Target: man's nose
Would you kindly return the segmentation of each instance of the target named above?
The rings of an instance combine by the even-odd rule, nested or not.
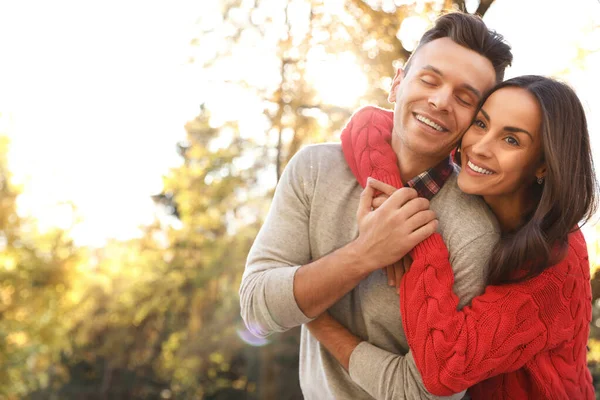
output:
[[[452,94],[451,91],[446,88],[441,88],[432,93],[429,97],[429,103],[432,108],[438,111],[450,111],[451,98]]]

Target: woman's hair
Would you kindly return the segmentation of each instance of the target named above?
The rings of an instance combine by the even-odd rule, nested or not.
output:
[[[527,90],[536,98],[542,113],[541,130],[543,157],[546,167],[546,174],[541,185],[536,182],[532,184],[531,191],[535,207],[524,217],[525,222],[518,230],[503,235],[491,254],[488,284],[501,284],[525,280],[538,275],[565,257],[568,246],[568,233],[578,228],[577,223],[587,222],[597,209],[597,185],[586,119],[583,107],[575,92],[566,84],[541,76],[529,75],[510,79],[497,85],[481,100],[480,107],[493,92],[506,87],[517,87]]]

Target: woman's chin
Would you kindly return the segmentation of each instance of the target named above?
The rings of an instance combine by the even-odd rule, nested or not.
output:
[[[457,184],[460,190],[466,194],[475,195],[481,195],[481,188],[478,188],[477,185],[474,185],[471,178],[470,178],[463,169],[458,176],[457,180]]]

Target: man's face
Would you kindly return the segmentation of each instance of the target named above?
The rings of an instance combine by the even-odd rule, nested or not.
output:
[[[447,156],[471,123],[479,100],[483,94],[495,85],[495,72],[491,62],[483,56],[454,42],[448,38],[440,38],[426,44],[415,53],[411,61],[410,67],[405,76],[400,70],[394,80],[389,100],[395,103],[392,145],[397,152],[400,148],[422,158],[437,162]]]

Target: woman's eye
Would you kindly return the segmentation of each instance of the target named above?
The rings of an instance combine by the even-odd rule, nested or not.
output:
[[[476,126],[482,129],[485,129],[486,127],[485,123],[481,120],[479,119],[477,119],[472,123]]]
[[[419,80],[425,84],[429,86],[434,86],[434,83],[430,81],[426,80],[422,78]]]
[[[513,137],[509,136],[504,139],[508,144],[514,146],[518,146],[519,144],[519,142]]]

